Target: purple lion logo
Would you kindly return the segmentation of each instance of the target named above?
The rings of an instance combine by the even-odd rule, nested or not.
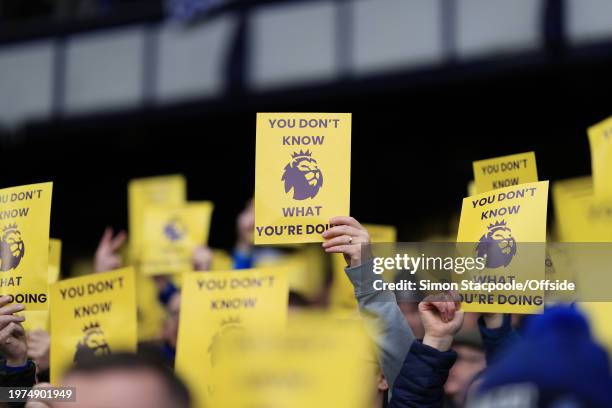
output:
[[[293,153],[291,162],[285,166],[283,175],[281,180],[284,181],[285,192],[289,192],[293,187],[293,199],[302,200],[309,198],[314,198],[317,194],[323,183],[323,178],[322,173],[318,166],[317,162],[311,155],[310,151],[301,151],[298,153]]]
[[[488,231],[481,237],[477,246],[476,245],[477,257],[486,257],[486,266],[490,268],[497,268],[502,266],[507,267],[517,251],[515,240],[511,234],[511,229],[507,227],[506,223],[503,219],[501,222],[497,222],[488,226]]]
[[[0,271],[5,272],[17,268],[24,255],[25,246],[20,233],[16,224],[11,224],[2,228],[2,234],[0,237]]]
[[[177,241],[181,239],[185,236],[186,232],[186,228],[179,219],[173,219],[167,223],[164,227],[164,234],[168,240],[173,242]]]
[[[86,361],[96,357],[111,354],[111,350],[106,340],[105,335],[98,322],[94,322],[83,327],[83,336],[76,346],[76,351],[73,360],[76,363]]]

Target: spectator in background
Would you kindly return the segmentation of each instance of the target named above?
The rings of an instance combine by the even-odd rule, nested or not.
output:
[[[524,336],[495,357],[493,365],[488,368],[473,398],[468,396],[468,408],[497,407],[552,408],[563,407],[612,407],[612,381],[608,356],[605,350],[593,340],[587,321],[581,313],[573,307],[557,306],[546,310],[543,315],[533,317],[527,321]]]
[[[457,360],[450,370],[447,381],[444,386],[444,390],[446,397],[445,407],[463,407],[465,402],[468,391],[472,382],[477,375],[483,372],[486,366],[485,354],[483,348],[482,341],[477,331],[471,330],[462,330],[455,336],[452,348],[457,354]]]
[[[82,408],[191,408],[191,400],[189,392],[185,385],[178,379],[171,369],[154,361],[138,355],[118,353],[101,357],[95,357],[82,362],[68,371],[62,382],[62,386],[77,388],[77,397],[75,402],[56,403],[50,404],[37,401],[31,401],[27,403],[26,408],[44,408],[59,407]]]

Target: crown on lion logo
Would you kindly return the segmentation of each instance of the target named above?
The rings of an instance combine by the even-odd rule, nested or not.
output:
[[[489,224],[488,229],[490,230],[497,227],[506,227],[507,225],[505,221],[506,220],[501,220],[503,221],[498,221],[493,224]]]
[[[241,319],[238,317],[229,317],[229,318],[221,320],[221,326],[236,325],[240,324],[241,323]]]
[[[83,331],[84,332],[95,329],[99,329],[100,327],[99,323],[97,322],[95,322],[84,326]]]
[[[299,152],[296,152],[291,155],[292,158],[295,159],[303,157],[312,157],[312,153],[308,150],[304,151],[300,150]]]
[[[2,228],[2,232],[5,232],[11,230],[16,229],[18,228],[16,223],[12,223],[14,224],[9,224],[5,226]]]

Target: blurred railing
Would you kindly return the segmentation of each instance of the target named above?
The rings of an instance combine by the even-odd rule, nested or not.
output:
[[[192,101],[215,101],[238,95],[256,96],[274,92],[385,78],[391,75],[416,73],[419,81],[423,75],[437,70],[529,59],[542,63],[554,62],[558,57],[573,57],[575,52],[612,40],[612,2],[605,0],[314,0],[249,2],[222,8],[196,22],[182,23],[150,15],[139,21],[119,21],[75,26],[71,31],[63,27],[51,32],[26,36],[4,35],[0,51],[0,124],[13,129],[28,121],[71,118],[101,112],[122,112]]]

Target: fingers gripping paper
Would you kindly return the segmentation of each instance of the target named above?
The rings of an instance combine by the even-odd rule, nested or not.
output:
[[[322,241],[320,234],[328,228],[330,217],[349,214],[350,186],[351,115],[346,113],[260,113],[257,117],[256,171],[255,190],[255,244],[280,244],[318,242]]]

